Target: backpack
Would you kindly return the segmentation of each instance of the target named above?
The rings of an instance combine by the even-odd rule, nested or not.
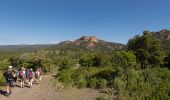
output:
[[[10,79],[12,81],[13,80],[13,76],[12,71],[7,71],[4,73],[4,77],[7,78],[5,79],[9,81]]]
[[[23,71],[19,71],[19,77],[22,78],[24,77],[24,75]]]
[[[36,71],[35,75],[37,79],[40,75],[40,72],[38,71]]]
[[[31,71],[30,70],[28,75],[29,79],[32,79],[33,77],[33,72]]]

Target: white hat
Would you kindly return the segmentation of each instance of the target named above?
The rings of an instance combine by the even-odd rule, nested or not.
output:
[[[22,67],[21,69],[24,70],[26,68]]]
[[[14,67],[10,66],[7,68],[11,69]]]
[[[31,68],[30,70],[32,71],[34,69]]]

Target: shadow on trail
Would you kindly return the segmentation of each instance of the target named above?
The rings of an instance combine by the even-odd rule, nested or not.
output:
[[[3,90],[0,90],[0,94],[5,96],[5,95],[7,92]]]
[[[17,88],[22,88],[20,85],[14,85],[16,86],[12,88],[19,87]],[[31,87],[27,85],[26,84],[23,88],[29,88]]]
[[[0,95],[4,95],[5,97],[5,94],[8,92],[0,89]],[[1,84],[0,85],[1,86],[5,86],[5,83]]]

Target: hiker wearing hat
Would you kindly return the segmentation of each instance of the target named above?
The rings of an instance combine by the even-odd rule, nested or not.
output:
[[[13,73],[13,85],[16,86],[17,80],[17,72],[15,68],[14,67],[12,71]]]
[[[35,75],[36,83],[39,84],[41,75],[42,74],[40,68],[38,68],[35,73]]]
[[[32,67],[31,69],[29,69],[28,74],[28,78],[29,84],[28,82],[30,89],[32,86],[34,73]]]
[[[13,67],[11,66],[9,66],[7,70],[4,72],[4,76],[6,79],[6,94],[5,95],[7,96],[11,94],[12,92],[11,91],[11,87],[13,84],[13,71],[12,73]]]
[[[23,66],[19,72],[18,76],[20,79],[21,83],[20,87],[23,88],[24,88],[25,84],[25,68]]]

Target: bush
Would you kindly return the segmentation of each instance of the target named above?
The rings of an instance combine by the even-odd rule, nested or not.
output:
[[[132,70],[132,69],[128,71],[128,74],[125,74],[125,73],[120,76],[116,77],[115,80],[114,88],[116,91],[116,95],[117,93],[119,97],[124,98],[137,99],[141,100],[146,99],[151,100],[149,99],[164,100],[169,100],[170,83],[169,78],[170,80],[170,74],[169,70],[168,70],[164,68],[148,68],[144,70]]]
[[[109,66],[113,65],[111,63],[111,59],[110,55],[109,55],[105,53],[99,53],[95,54],[95,57],[93,59],[93,66],[98,67],[102,67]]]
[[[93,88],[97,88],[98,80],[95,78],[90,78],[88,81],[88,87]]]
[[[103,79],[99,79],[98,86],[98,88],[106,88],[107,86],[107,80]]]
[[[73,85],[74,81],[72,77],[73,73],[73,70],[63,70],[60,72],[59,73],[57,76],[59,81],[64,83],[66,87],[71,86]]]
[[[78,87],[79,88],[83,88],[87,86],[87,82],[86,79],[87,75],[87,71],[83,69],[79,69],[75,71],[74,72],[74,73],[72,77],[74,80],[74,85]]]
[[[85,80],[80,80],[78,86],[78,88],[85,88],[87,85],[87,81]]]
[[[4,79],[3,74],[4,73],[0,72],[0,86],[4,84],[5,82],[5,77]]]
[[[82,66],[86,67],[89,67],[93,65],[94,54],[86,52],[84,53],[80,56],[80,58],[79,62]]]
[[[99,72],[100,68],[94,67],[88,67],[87,69],[89,77],[93,76]]]
[[[112,67],[106,67],[101,69],[97,72],[99,73],[97,73],[91,77],[97,77],[95,78],[102,79],[100,78],[107,80],[108,83],[106,84],[111,85],[111,82],[113,78],[114,80],[116,73],[116,72],[114,68]]]
[[[60,61],[59,65],[60,69],[60,70],[69,69],[74,66],[76,65],[76,61],[70,57],[69,56],[65,56],[61,58]]]
[[[96,99],[99,100],[104,100],[106,99],[102,96],[100,96]]]

